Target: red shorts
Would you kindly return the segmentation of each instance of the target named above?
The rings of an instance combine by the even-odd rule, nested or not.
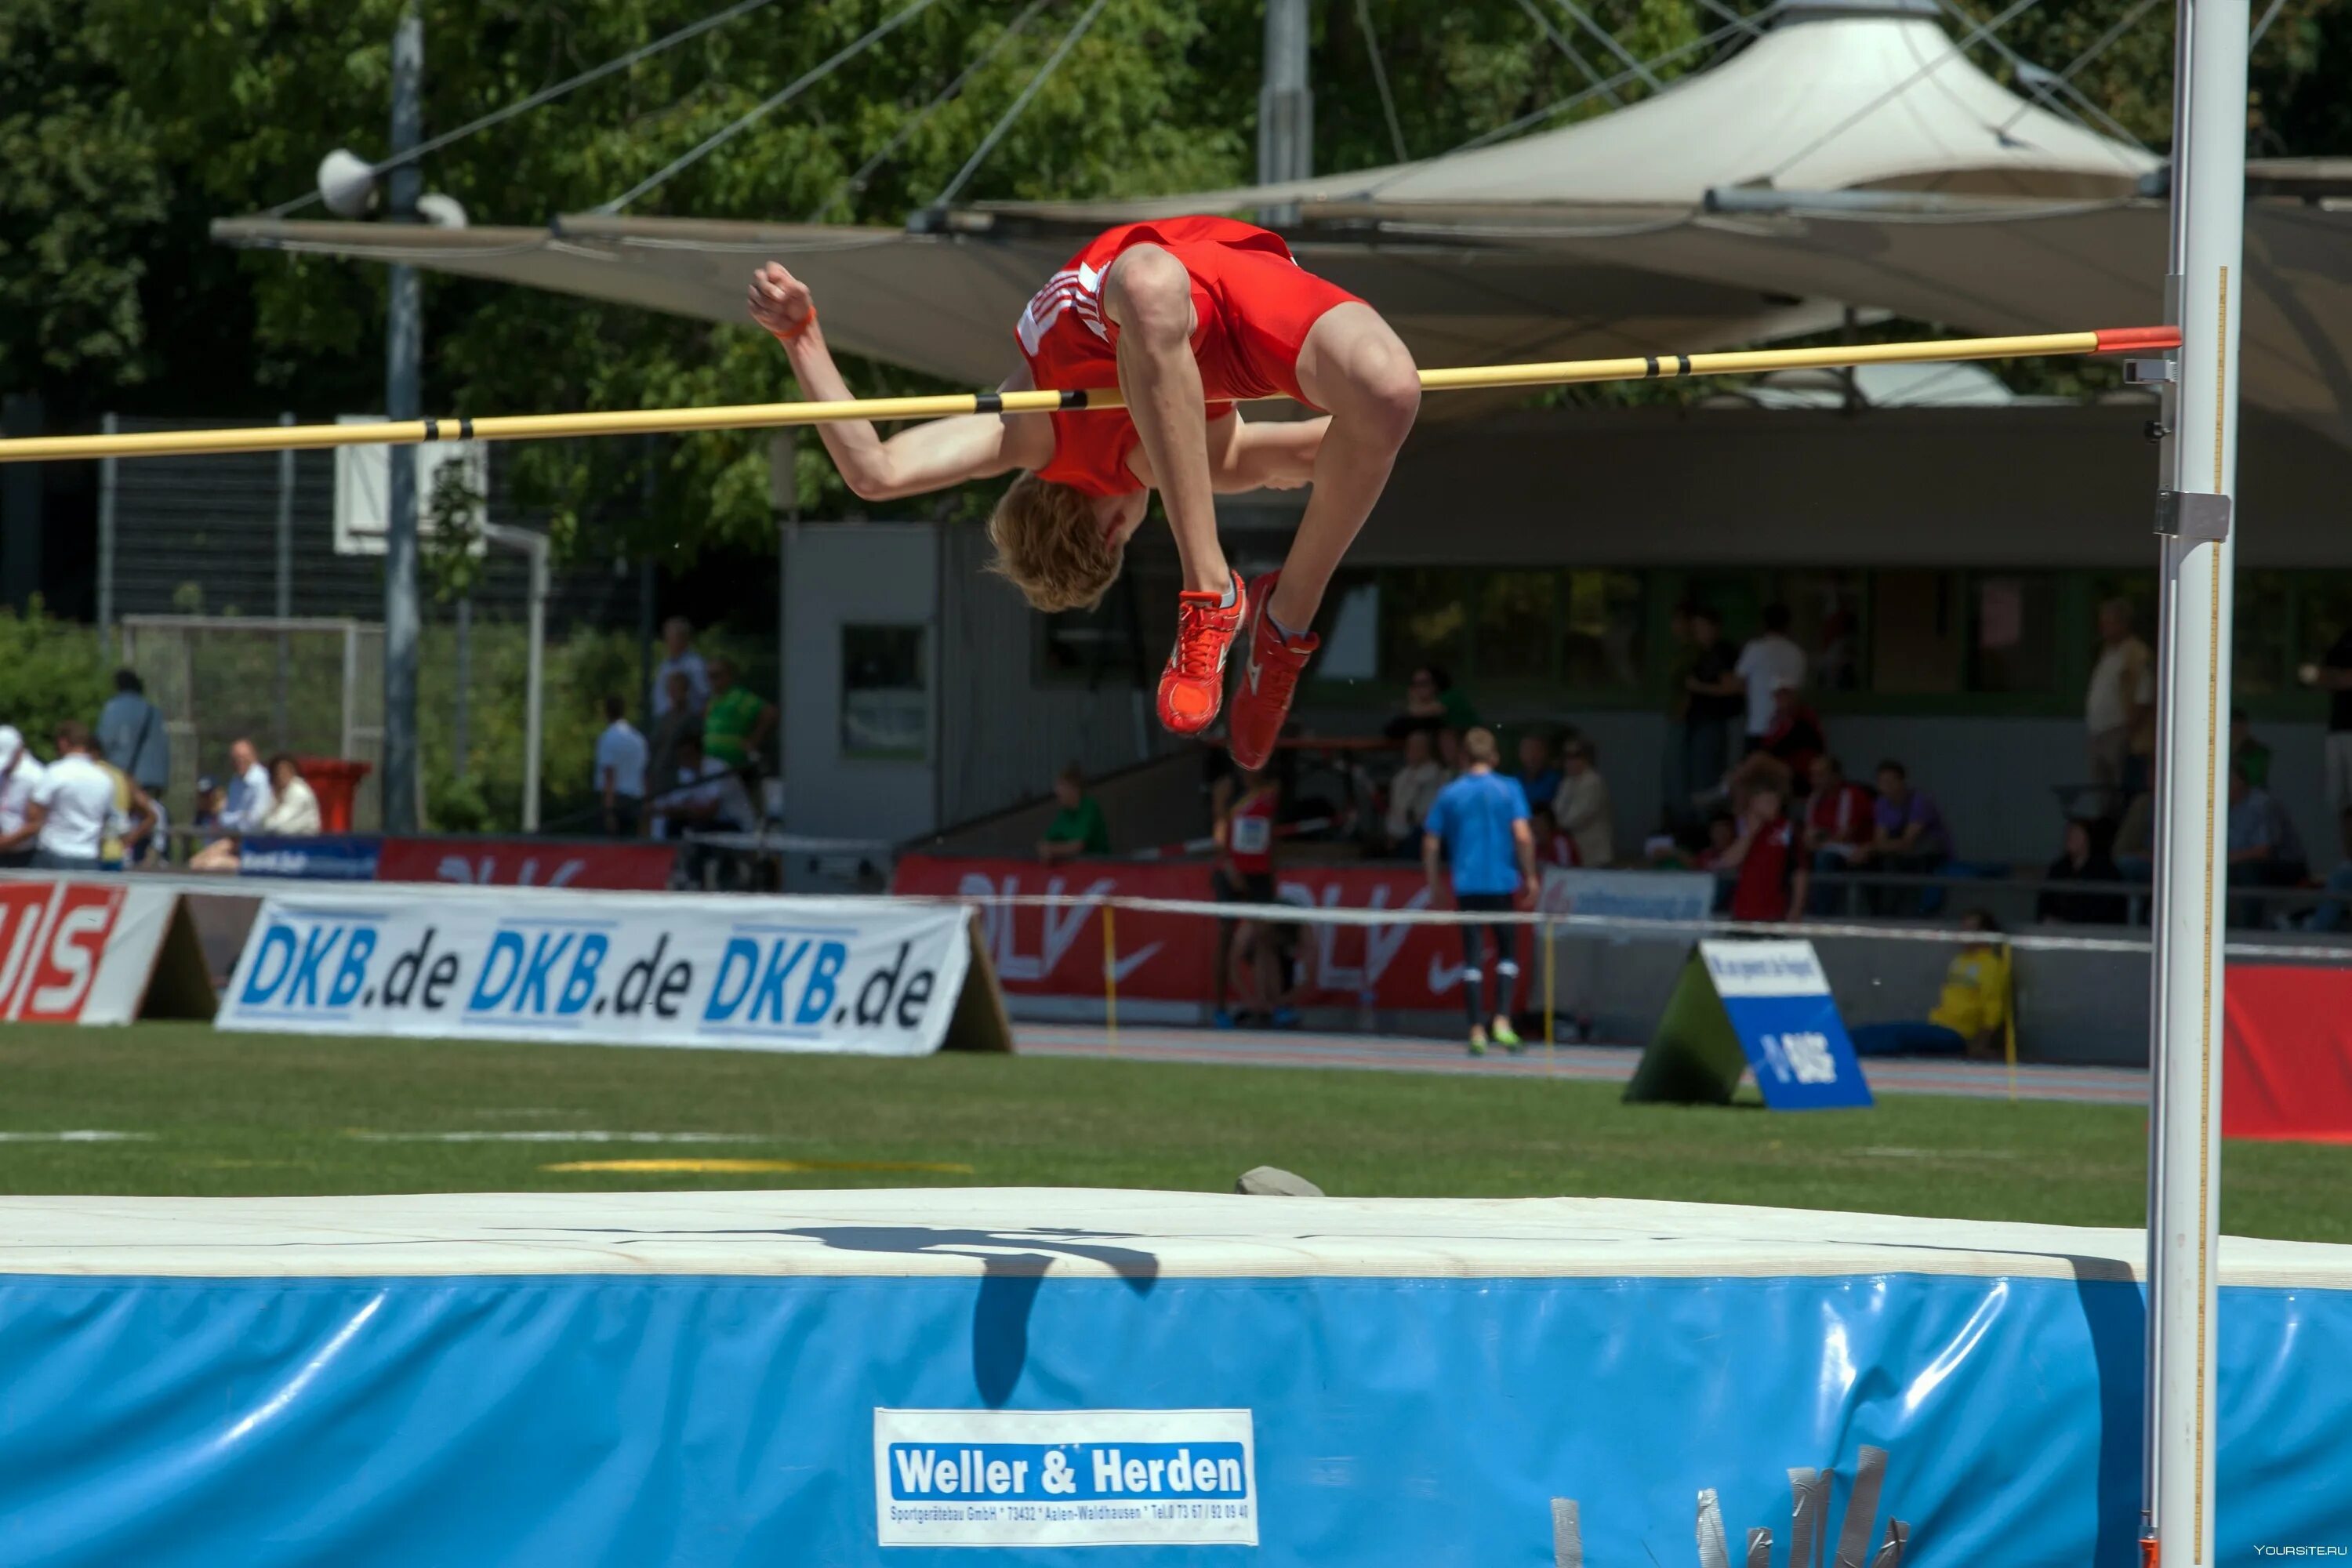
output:
[[[1117,326],[1100,308],[1100,284],[1112,261],[1136,244],[1158,244],[1182,263],[1191,279],[1195,326],[1191,343],[1201,370],[1209,418],[1219,417],[1234,401],[1277,395],[1300,396],[1296,366],[1309,329],[1328,310],[1357,297],[1297,266],[1277,236],[1248,225],[1218,218],[1186,218],[1115,228],[1090,244],[1032,300],[1017,333],[1037,386],[1054,391],[1117,387]],[[1127,464],[1140,437],[1125,411],[1055,413],[1055,454],[1037,476],[1095,495],[1123,494],[1140,488]]]

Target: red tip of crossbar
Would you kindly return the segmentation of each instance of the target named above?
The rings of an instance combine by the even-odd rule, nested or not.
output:
[[[2139,350],[2158,350],[2179,348],[2181,343],[2181,333],[2177,326],[2155,326],[2096,330],[2095,335],[2097,341],[2095,353],[2105,353]]]

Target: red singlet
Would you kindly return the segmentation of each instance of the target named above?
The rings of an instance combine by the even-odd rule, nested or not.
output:
[[[1295,367],[1309,328],[1329,309],[1356,298],[1300,268],[1278,235],[1234,219],[1192,216],[1117,226],[1090,242],[1033,298],[1016,324],[1016,337],[1036,387],[1052,391],[1117,387],[1117,327],[1101,306],[1102,278],[1120,253],[1139,244],[1157,244],[1178,258],[1191,277],[1195,329],[1192,341],[1213,421],[1234,400],[1277,395],[1298,396]],[[1139,437],[1125,411],[1053,413],[1055,455],[1036,475],[1091,495],[1121,495],[1142,488],[1127,465]]]
[[[1276,809],[1279,804],[1278,791],[1264,788],[1234,808],[1229,819],[1227,852],[1235,869],[1246,876],[1270,874],[1273,869],[1273,854]]]

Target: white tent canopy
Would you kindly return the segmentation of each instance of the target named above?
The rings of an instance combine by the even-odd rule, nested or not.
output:
[[[1977,68],[1933,17],[1932,0],[1785,0],[1769,27],[1729,60],[1629,108],[1552,132],[1427,162],[1259,187],[1088,204],[1003,203],[950,214],[936,232],[583,216],[541,229],[441,230],[246,219],[215,226],[224,241],[415,265],[720,321],[741,321],[743,281],[757,261],[777,258],[808,277],[824,308],[830,336],[845,349],[972,385],[993,384],[1013,363],[1009,325],[1030,291],[1096,227],[1131,217],[1297,205],[1303,221],[1291,238],[1303,261],[1383,310],[1425,366],[1713,349],[1824,331],[1853,307],[1984,334],[2143,324],[2164,320],[2165,207],[2137,192],[2157,160],[2017,97]],[[2352,223],[2342,167],[2274,165],[2248,213],[2244,395],[2352,446]],[[1475,410],[1483,399],[1459,395],[1430,401],[1432,418]]]
[[[1697,206],[1717,188],[1760,186],[1786,191],[1906,190],[2008,198],[2128,196],[2158,160],[2018,97],[1975,66],[1937,22],[1933,0],[1783,0],[1758,37],[1722,66],[1676,81],[1656,95],[1599,119],[1438,159],[1262,186],[1091,204],[993,204],[988,210],[1066,217],[1148,216],[1297,203],[1393,215],[1571,207]]]

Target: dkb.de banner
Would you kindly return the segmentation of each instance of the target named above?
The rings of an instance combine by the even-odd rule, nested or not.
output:
[[[220,1005],[219,1026],[234,1029],[586,1041],[889,1055],[925,1055],[940,1047],[971,957],[964,910],[872,900],[704,899],[583,893],[512,897],[376,887],[370,895],[304,892],[265,901]]]

